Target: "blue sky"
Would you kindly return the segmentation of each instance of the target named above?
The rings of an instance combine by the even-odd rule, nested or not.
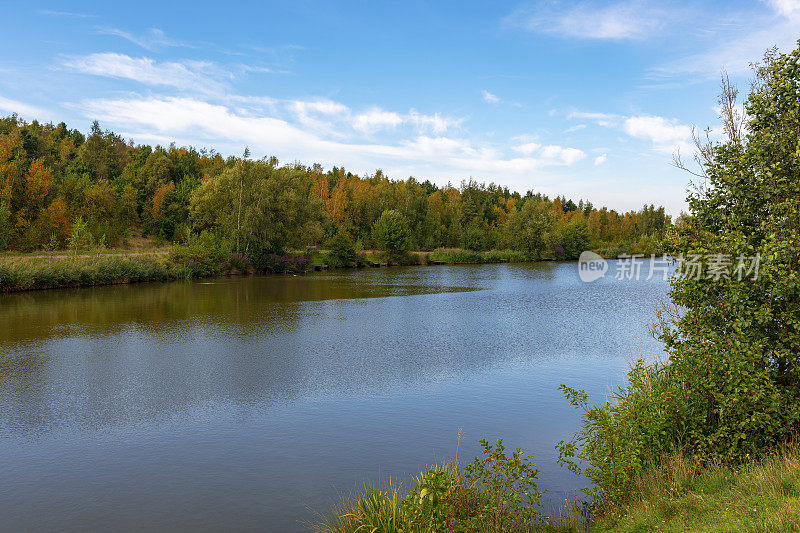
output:
[[[245,3],[109,2],[90,4],[3,2],[4,21],[0,39],[0,113],[70,124],[86,132],[93,119],[136,142],[191,145],[239,155],[247,145],[254,156],[275,155],[282,161],[338,165],[362,174],[381,169],[394,179],[413,176],[443,184],[468,178],[592,201],[619,210],[635,209],[646,203],[663,204],[672,215],[682,211],[690,175],[669,165],[676,148],[690,155],[690,125],[719,131],[715,103],[723,67],[745,93],[751,77],[748,65],[772,45],[789,51],[800,36],[800,0],[695,3],[632,1],[608,2],[326,2],[298,1]]]

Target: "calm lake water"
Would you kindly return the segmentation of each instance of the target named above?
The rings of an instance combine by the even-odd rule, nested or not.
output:
[[[301,522],[365,481],[401,478],[454,453],[460,427],[465,433],[458,455],[467,459],[479,453],[478,439],[503,437],[506,445],[532,451],[541,470],[540,483],[554,502],[585,484],[555,464],[554,443],[571,436],[579,418],[556,388],[562,382],[585,389],[598,402],[622,380],[629,360],[642,350],[654,358],[661,350],[646,330],[657,304],[666,298],[667,283],[661,280],[619,281],[610,276],[589,284],[579,281],[576,263],[370,269],[303,276],[226,278],[207,283],[180,282],[0,295],[0,529],[9,531],[164,530],[209,531],[219,530],[288,531],[305,529]]]

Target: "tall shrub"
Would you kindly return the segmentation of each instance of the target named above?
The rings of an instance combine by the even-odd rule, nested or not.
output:
[[[378,247],[387,252],[390,261],[396,261],[408,251],[409,246],[410,232],[408,228],[408,223],[401,213],[395,210],[386,210],[374,224],[372,232],[373,239]]]

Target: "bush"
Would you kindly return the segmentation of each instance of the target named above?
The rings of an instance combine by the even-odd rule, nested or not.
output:
[[[364,490],[336,508],[331,516],[325,517],[314,527],[318,530],[342,532],[371,531],[419,531],[490,532],[529,531],[541,523],[540,501],[544,492],[539,489],[536,482],[539,471],[529,456],[523,456],[519,448],[508,456],[500,439],[495,446],[482,439],[483,453],[465,468],[461,468],[456,460],[432,466],[413,478],[412,488],[405,496],[401,496],[401,488],[390,484],[388,491],[374,486],[365,486]]]
[[[170,262],[183,267],[187,270],[191,277],[209,277],[230,271],[232,267],[230,260],[232,255],[230,243],[213,232],[205,230],[198,235],[189,237],[189,243],[185,245],[176,245],[170,250],[169,257]]]
[[[800,431],[800,187],[796,178],[800,164],[800,47],[789,54],[768,53],[745,106],[745,116],[734,108],[736,91],[724,80],[721,100],[727,142],[702,146],[699,156],[709,185],[689,195],[690,214],[664,236],[668,252],[684,258],[670,284],[674,309],[662,309],[655,332],[669,355],[669,366],[646,367],[640,362],[630,371],[628,387],[615,393],[615,403],[593,406],[584,392],[561,386],[572,403],[584,411],[582,426],[573,441],[558,444],[561,462],[580,474],[580,462],[590,463],[584,472],[595,485],[590,491],[595,506],[616,505],[631,497],[633,481],[647,462],[656,463],[673,452],[699,465],[735,465],[758,459]],[[737,122],[741,116],[749,117],[746,123]]]
[[[257,272],[266,273],[305,272],[311,263],[310,257],[306,255],[295,256],[287,254],[282,254],[273,252],[269,253],[266,252],[256,256],[253,260],[253,266]]]
[[[357,257],[355,244],[349,234],[340,227],[336,234],[328,241],[327,246],[329,249],[329,255],[331,266],[336,267],[347,267],[356,265]]]
[[[686,433],[686,419],[687,401],[669,366],[657,364],[649,366],[639,359],[628,372],[628,385],[613,392],[612,400],[600,405],[591,404],[586,393],[563,385],[559,387],[573,406],[583,411],[580,429],[571,441],[561,442],[556,446],[559,453],[558,463],[578,475],[585,475],[594,485],[584,490],[590,498],[593,511],[597,512],[608,506],[617,505],[631,495],[635,480],[647,463],[678,450]]]
[[[400,258],[408,251],[409,247],[410,233],[407,222],[401,213],[395,210],[386,210],[375,223],[372,230],[372,237],[378,247],[388,253],[389,262],[396,261]]]
[[[517,262],[526,260],[525,253],[511,250],[492,250],[485,252],[479,252],[457,248],[438,248],[429,254],[428,261],[440,261],[451,264],[460,263],[487,263],[510,262]]]

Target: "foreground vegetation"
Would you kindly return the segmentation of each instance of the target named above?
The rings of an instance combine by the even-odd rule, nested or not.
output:
[[[800,531],[800,461],[797,448],[790,444],[800,431],[800,180],[800,43],[790,54],[767,53],[743,109],[737,106],[737,90],[724,78],[720,106],[726,139],[723,143],[697,137],[697,174],[704,180],[688,197],[691,212],[665,233],[664,246],[674,256],[684,258],[671,281],[671,305],[660,310],[653,334],[663,341],[667,360],[648,364],[639,359],[629,371],[627,382],[602,403],[593,403],[585,392],[562,384],[564,395],[582,414],[582,423],[573,439],[557,444],[560,464],[592,482],[585,490],[590,529],[602,531]],[[530,508],[517,523],[498,526],[487,521],[468,531],[522,531],[545,527]],[[344,526],[334,523],[333,531],[356,531],[345,518],[360,516],[359,507],[375,494],[365,493],[338,510]],[[400,527],[366,527],[374,531],[422,531],[416,522]],[[509,500],[504,493],[489,498],[498,506]],[[479,521],[486,515],[474,511],[468,514]],[[424,484],[418,479],[412,493]],[[677,165],[687,168],[678,156]]]
[[[622,503],[604,508],[600,514],[590,516],[584,503],[567,497],[562,506],[547,513],[534,501],[534,513],[516,515],[514,520],[499,520],[495,513],[513,500],[503,491],[490,492],[476,488],[475,479],[456,460],[432,466],[412,479],[408,490],[400,484],[371,484],[347,497],[309,526],[315,531],[345,533],[366,531],[385,532],[420,532],[424,531],[461,532],[635,532],[642,531],[685,532],[800,531],[800,450],[793,445],[784,447],[757,460],[734,467],[716,463],[702,467],[680,455],[663,456],[659,463],[647,465],[633,481],[630,496]],[[505,480],[513,476],[514,462],[506,456],[503,467],[493,462],[494,469],[487,472],[490,479]],[[526,488],[512,489],[519,492],[525,489],[539,497],[543,494],[533,482]]]
[[[536,481],[539,472],[529,456],[525,457],[519,449],[507,454],[501,439],[494,445],[483,440],[483,454],[464,467],[456,459],[435,465],[413,478],[410,489],[406,491],[399,485],[389,483],[388,488],[370,484],[353,496],[345,499],[329,513],[320,516],[311,526],[314,530],[341,533],[352,533],[364,531],[399,532],[446,531],[459,532],[518,531],[572,531],[583,526],[579,505],[573,508],[574,513],[559,520],[544,516],[540,508],[543,492],[538,487]]]

